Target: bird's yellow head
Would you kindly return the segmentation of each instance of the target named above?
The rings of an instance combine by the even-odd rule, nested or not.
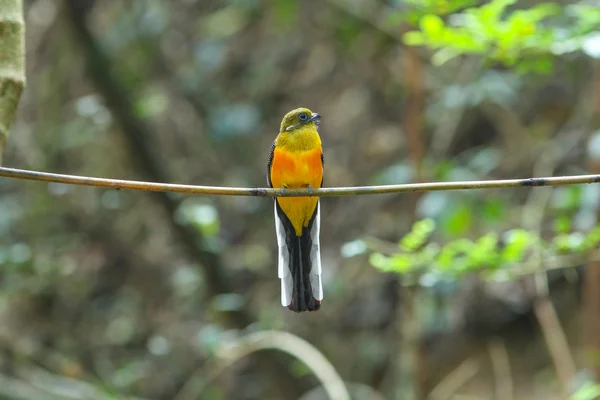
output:
[[[315,113],[310,110],[306,108],[297,108],[287,113],[284,117],[281,123],[280,130],[281,134],[286,132],[291,133],[302,130],[308,128],[316,129],[320,120],[321,116],[317,113]]]

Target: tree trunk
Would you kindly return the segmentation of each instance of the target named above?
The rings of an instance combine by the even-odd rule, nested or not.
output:
[[[24,24],[22,6],[22,0],[0,0],[0,165],[1,163],[4,146],[8,138],[9,130],[22,92],[25,84],[25,63]]]

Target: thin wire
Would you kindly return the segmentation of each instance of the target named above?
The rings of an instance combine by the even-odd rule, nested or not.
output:
[[[98,178],[50,173],[19,169],[0,167],[0,177],[67,184],[100,187],[121,190],[134,190],[181,193],[192,194],[241,196],[274,197],[289,197],[312,196],[327,197],[402,193],[413,192],[500,188],[556,186],[582,184],[600,183],[600,175],[586,175],[499,180],[446,182],[417,183],[375,186],[302,189],[287,189],[282,193],[282,189],[262,188],[247,188],[187,185]]]

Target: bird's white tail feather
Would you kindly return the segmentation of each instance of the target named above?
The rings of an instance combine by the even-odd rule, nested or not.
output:
[[[278,249],[278,276],[281,281],[281,301],[282,305],[287,307],[291,304],[293,285],[293,280],[289,265],[289,257],[290,253],[286,241],[286,235],[284,226],[278,215],[276,202],[274,202],[274,207],[276,230]]]
[[[321,278],[321,274],[322,270],[321,267],[320,244],[320,201],[317,205],[316,215],[313,224],[310,234],[312,241],[312,246],[310,254],[310,258],[312,267],[310,278],[313,296],[316,300],[321,301],[323,298],[323,290]]]
[[[290,252],[286,240],[286,231],[277,211],[277,204],[274,204],[274,210],[276,225],[276,230],[278,249],[278,276],[281,281],[281,304],[286,307],[291,304],[293,295],[293,276],[290,269]],[[316,215],[310,233],[312,244],[310,254],[311,266],[310,281],[313,296],[315,300],[320,301],[323,299],[323,292],[321,274],[320,239],[319,240],[320,228],[320,204],[317,203]]]

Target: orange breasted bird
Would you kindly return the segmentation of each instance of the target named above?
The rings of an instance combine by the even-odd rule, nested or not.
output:
[[[281,304],[294,312],[313,311],[319,310],[323,294],[321,275],[321,264],[319,234],[320,230],[320,212],[319,197],[275,197],[275,219],[278,248],[278,275],[281,281]],[[269,157],[267,173],[267,182],[271,188],[280,188],[283,192],[287,188],[306,188],[310,190],[322,187],[324,161],[321,142],[317,129],[321,116],[306,108],[298,108],[287,113],[281,123],[280,132],[273,143]]]

